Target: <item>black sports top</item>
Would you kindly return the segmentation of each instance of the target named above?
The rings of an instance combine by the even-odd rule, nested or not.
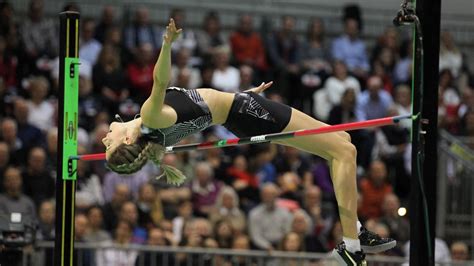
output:
[[[142,125],[141,130],[142,135],[146,137],[151,141],[159,144],[165,147],[173,145],[185,138],[210,126],[212,122],[212,116],[208,106],[196,90],[188,90],[176,87],[170,87],[166,92],[164,103],[172,107],[177,112],[177,120],[175,124],[166,128],[154,129]]]

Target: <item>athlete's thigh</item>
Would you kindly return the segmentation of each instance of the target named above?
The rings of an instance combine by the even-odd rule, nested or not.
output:
[[[347,145],[348,139],[338,132],[331,133],[328,133],[311,135],[286,139],[272,142],[280,144],[291,146],[304,151],[320,156],[327,160],[338,156],[343,151],[344,145]],[[291,117],[289,122],[283,131],[284,132],[306,129],[317,128],[328,125],[313,118],[298,110],[293,108]]]

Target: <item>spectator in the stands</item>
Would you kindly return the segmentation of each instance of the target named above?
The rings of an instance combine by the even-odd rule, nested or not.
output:
[[[148,229],[159,224],[159,223],[163,218],[163,210],[161,200],[158,195],[153,185],[149,183],[144,183],[139,189],[138,197],[137,201],[138,219],[138,225],[144,228]]]
[[[38,222],[36,232],[36,241],[55,241],[55,202],[52,200],[44,200],[40,205],[38,212]],[[41,252],[38,252],[42,255],[37,258],[38,264],[36,265],[53,265],[53,260],[54,256],[53,253],[53,249],[45,249]]]
[[[469,249],[466,243],[461,241],[456,241],[451,244],[450,249],[451,257],[454,262],[457,262],[468,261],[470,256],[469,255]]]
[[[22,193],[22,186],[23,178],[19,169],[14,167],[8,167],[5,172],[4,177],[3,183],[4,193],[0,194],[0,213],[4,216],[9,217],[12,212],[21,213],[25,220],[26,221],[36,221],[36,208],[31,198],[26,195]]]
[[[99,54],[102,48],[101,43],[94,38],[95,29],[96,23],[95,25],[95,20],[91,19],[85,19],[82,23],[79,50],[79,58],[88,62],[89,64],[94,65],[96,62]]]
[[[454,86],[454,78],[451,70],[447,69],[440,70],[439,79],[439,89],[438,118],[438,127],[443,128],[447,130],[452,133],[456,134],[459,130],[458,126],[459,120],[458,113],[458,109],[461,101],[457,90]]]
[[[256,87],[253,82],[254,75],[254,71],[252,67],[244,64],[239,67],[240,78],[239,91],[243,91]]]
[[[154,55],[153,46],[149,43],[142,43],[137,47],[136,52],[134,58],[134,62],[130,63],[127,68],[127,75],[131,86],[130,91],[134,97],[136,97],[139,101],[144,99],[150,95],[153,84]]]
[[[86,215],[85,215],[81,213],[77,213],[79,214],[75,214],[74,221],[75,219],[74,226],[74,240],[77,242],[85,242],[84,238],[85,238],[86,235],[89,228],[89,221]]]
[[[161,31],[155,26],[150,22],[149,11],[148,7],[140,6],[135,10],[135,15],[132,24],[126,27],[124,31],[124,42],[127,49],[133,54],[139,53],[140,47],[145,44],[148,44],[151,51],[149,52],[154,53],[160,49],[161,45],[162,38]]]
[[[310,166],[311,162],[307,156],[295,148],[287,146],[283,149],[283,154],[279,154],[279,156],[276,156],[274,162],[273,162],[277,170],[277,173],[280,174],[293,171],[297,173],[302,180],[303,185],[312,184],[313,180],[310,170]]]
[[[107,202],[111,200],[115,189],[118,184],[126,184],[129,189],[133,199],[137,199],[138,197],[139,188],[144,184],[148,182],[150,174],[149,167],[145,167],[141,170],[131,175],[121,175],[116,173],[112,171],[109,172],[104,176],[103,183],[104,200]]]
[[[262,203],[250,211],[248,218],[249,234],[253,243],[258,249],[267,250],[274,250],[286,234],[290,231],[291,223],[291,214],[285,209],[281,208],[276,205],[276,200],[279,194],[279,189],[274,183],[266,183],[261,190],[261,197]]]
[[[100,249],[96,252],[95,257],[96,260],[95,263],[96,266],[113,266],[117,265],[126,266],[134,266],[138,256],[138,252],[134,250],[125,250],[122,248],[126,248],[132,243],[133,227],[129,223],[124,221],[120,221],[114,229],[114,237],[112,243],[121,246],[121,249],[116,248],[112,248]]]
[[[147,230],[138,224],[138,212],[137,207],[135,203],[131,201],[127,201],[122,204],[119,215],[119,221],[124,221],[128,223],[132,226],[132,238],[131,242],[135,244],[144,244],[147,239]]]
[[[320,236],[324,238],[328,236],[331,227],[335,220],[336,216],[336,211],[334,206],[332,203],[324,201],[323,200],[322,192],[320,188],[316,186],[311,186],[304,189],[303,200],[303,208],[309,216],[313,225],[312,232],[310,233]]]
[[[464,115],[461,121],[462,122],[461,124],[462,128],[461,133],[463,136],[470,137],[474,137],[474,109],[471,109]],[[470,144],[470,148],[474,148],[474,144]]]
[[[12,163],[17,165],[24,164],[27,154],[27,150],[25,144],[21,140],[18,135],[18,128],[16,120],[9,118],[4,118],[1,122],[1,133],[0,131],[1,140],[7,144],[9,151],[10,159]]]
[[[296,35],[295,29],[296,19],[291,16],[283,16],[281,20],[281,28],[269,35],[267,43],[269,60],[272,65],[275,79],[275,83],[272,89],[277,91],[280,94],[287,99],[289,105],[293,105],[296,100],[296,95],[292,93],[295,88],[299,83],[300,65],[300,43]]]
[[[393,81],[395,85],[401,84],[403,83],[408,84],[411,78],[412,72],[412,63],[413,59],[412,56],[413,46],[411,40],[407,40],[402,43],[400,50],[400,58],[395,65],[393,75]]]
[[[99,22],[96,26],[95,31],[95,36],[94,34],[95,39],[102,43],[104,43],[105,37],[106,37],[106,33],[115,25],[116,13],[115,7],[112,5],[105,5],[102,10],[102,14],[100,18]]]
[[[465,88],[461,90],[461,101],[460,105],[458,109],[458,117],[463,118],[466,113],[471,110],[474,110],[474,86],[466,86]],[[461,124],[461,130],[463,126]]]
[[[210,164],[206,162],[198,162],[195,167],[195,176],[190,185],[191,193],[191,197],[193,204],[194,213],[199,216],[207,217],[211,211],[216,202],[218,196],[223,187],[223,183],[219,181],[214,179],[213,172],[212,168]]]
[[[234,188],[238,195],[243,209],[246,210],[254,206],[258,201],[258,183],[257,176],[249,170],[248,165],[247,158],[243,155],[237,155],[233,160],[233,164],[228,168],[226,174],[227,178],[226,183]]]
[[[17,79],[17,72],[18,60],[15,54],[10,51],[7,46],[7,41],[4,36],[0,35],[0,77],[3,81],[6,91],[13,91],[16,89],[18,80]]]
[[[184,228],[187,223],[191,222],[194,217],[193,214],[193,205],[191,201],[187,200],[183,200],[179,203],[178,207],[178,211],[177,216],[173,218],[172,222],[173,230],[173,236],[174,242],[179,243],[181,242],[183,236],[183,232]]]
[[[463,59],[463,55],[460,50],[456,44],[452,35],[449,31],[442,31],[440,37],[440,47],[439,68],[440,72],[445,69],[449,69],[451,72],[454,78],[457,78],[461,72],[464,65]]]
[[[170,13],[170,18],[174,19],[176,27],[179,28],[184,28],[177,40],[172,43],[172,49],[174,53],[184,48],[188,49],[193,57],[195,55],[197,46],[196,35],[189,27],[186,27],[186,15],[184,10],[179,8],[173,8]],[[195,56],[191,61],[192,66],[197,64]]]
[[[410,230],[409,221],[404,217],[399,215],[398,211],[400,207],[400,201],[397,195],[390,193],[383,198],[382,207],[383,215],[380,219],[380,222],[388,226],[390,233],[390,237],[398,240],[396,241],[402,244],[409,240],[410,234],[409,235]]]
[[[84,238],[87,242],[95,243],[107,241],[111,240],[111,235],[107,231],[103,229],[103,213],[102,209],[98,206],[93,206],[88,209],[86,214],[89,221],[89,229],[87,233]]]
[[[229,47],[224,45],[214,48],[213,60],[215,68],[212,77],[212,87],[216,89],[228,92],[238,92],[240,80],[239,70],[229,64],[230,62],[230,51]]]
[[[131,199],[130,190],[126,184],[116,184],[114,193],[110,202],[106,203],[103,209],[103,213],[106,218],[104,221],[105,229],[109,231],[109,232],[113,232],[114,229],[117,224],[118,220],[119,213],[121,209],[123,204]]]
[[[23,22],[21,26],[21,34],[24,46],[26,59],[24,63],[28,65],[27,73],[30,74],[37,72],[37,60],[43,57],[53,58],[57,56],[59,50],[58,48],[59,44],[57,31],[55,22],[50,18],[46,18],[44,15],[44,0],[30,0],[28,8],[28,16],[22,20]]]
[[[318,73],[321,72],[329,72],[331,68],[329,63],[328,48],[328,44],[325,39],[326,36],[324,24],[323,20],[319,18],[313,18],[309,21],[306,35],[306,39],[301,45],[301,62],[303,67],[307,70],[313,71]]]
[[[235,232],[237,234],[245,232],[246,228],[246,219],[245,215],[239,207],[239,199],[234,189],[226,185],[222,190],[217,199],[216,204],[210,214],[209,219],[213,225],[217,223],[217,221],[225,219],[230,221]]]
[[[79,160],[77,162],[77,168],[76,201],[76,205],[78,209],[84,210],[94,205],[103,205],[105,202],[103,196],[101,181],[98,175],[91,171],[90,162]],[[78,146],[77,149],[78,154],[86,154],[88,153],[87,149],[83,146]]]
[[[383,89],[382,85],[383,85],[381,78],[377,76],[373,76],[368,79],[367,84],[367,89],[360,94],[357,99],[356,110],[356,116],[359,121],[362,121],[379,118],[386,117],[388,109],[393,103],[392,97],[387,91]]]
[[[310,217],[303,209],[297,209],[293,214],[292,225],[291,229],[294,233],[298,234],[302,242],[302,247],[303,251],[310,252],[327,252],[323,244],[320,239],[320,235],[316,234],[314,229],[315,229]]]
[[[47,98],[49,91],[50,84],[45,77],[41,76],[37,76],[29,80],[28,90],[30,96],[30,100],[28,100],[29,113],[28,120],[31,124],[44,131],[46,131],[54,125],[54,118],[53,120],[54,112],[54,106]]]
[[[15,25],[14,15],[14,10],[11,4],[7,1],[2,1],[0,4],[0,35],[2,36],[6,36],[14,25]]]
[[[172,63],[173,63],[171,70],[170,85],[179,87],[178,80],[179,75],[183,73],[183,72],[187,72],[188,78],[186,83],[181,85],[185,88],[190,89],[194,89],[198,87],[201,83],[201,77],[199,69],[191,66],[190,61],[191,57],[191,53],[188,49],[184,48],[176,52],[175,59]]]
[[[367,219],[372,218],[380,218],[382,215],[382,203],[387,194],[390,194],[392,191],[392,187],[387,181],[387,173],[386,166],[384,162],[377,160],[375,160],[371,163],[369,172],[367,177],[363,178],[360,182],[360,190],[362,198],[362,206],[359,210],[359,214],[363,220],[363,218]]]
[[[32,124],[29,119],[30,115],[30,110],[27,101],[22,98],[18,97],[14,102],[14,116],[17,122],[18,130],[18,136],[21,142],[25,144],[25,148],[29,150],[31,148],[35,146],[45,146],[45,134],[36,126]]]
[[[357,20],[353,18],[346,18],[344,21],[344,34],[334,40],[332,44],[331,51],[332,56],[334,59],[341,60],[345,62],[350,72],[359,78],[365,78],[370,68],[366,52],[366,46],[364,41],[360,38],[359,33],[359,24]]]
[[[384,49],[388,49],[393,55],[395,60],[399,59],[400,53],[400,38],[398,29],[393,26],[390,26],[385,29],[383,34],[377,38],[375,46],[372,50],[371,61],[372,63],[380,56]]]
[[[253,17],[248,14],[244,14],[239,17],[237,28],[230,36],[230,42],[234,59],[240,65],[245,64],[250,66],[257,71],[256,75],[262,76],[268,68],[268,66],[265,55],[265,51],[262,39],[258,32],[254,32]]]
[[[116,48],[111,45],[104,45],[99,55],[97,64],[93,68],[92,78],[95,94],[101,98],[102,102],[110,113],[118,113],[118,107],[129,95],[129,91],[127,88],[127,80],[125,75],[125,71],[121,68],[120,56]]]
[[[46,167],[46,162],[47,158],[44,148],[36,147],[31,149],[29,153],[26,167],[22,174],[23,178],[23,185],[25,194],[31,197],[37,206],[43,201],[54,197],[55,187],[55,182],[51,174]]]
[[[4,191],[3,188],[3,182],[5,170],[6,170],[9,165],[10,167],[10,155],[9,148],[6,142],[2,141],[0,141],[0,187],[0,193]]]
[[[314,110],[314,114],[321,120],[326,121],[332,108],[337,105],[341,104],[341,99],[344,93],[348,89],[352,89],[356,97],[360,94],[360,86],[359,81],[348,73],[347,67],[343,61],[337,60],[333,62],[333,74],[326,80],[324,84],[323,89],[317,91],[314,96],[315,100]]]
[[[399,115],[407,115],[411,114],[411,88],[407,85],[403,84],[399,84],[395,89],[394,95],[394,105]],[[411,128],[412,121],[407,119],[399,122],[401,126],[408,129]]]
[[[221,31],[220,19],[218,13],[214,11],[210,11],[205,15],[201,31],[196,32],[196,37],[198,53],[203,60],[202,64],[207,65],[209,64],[213,53],[215,48],[220,46],[226,44],[226,42],[223,37]]]
[[[393,52],[387,48],[383,48],[379,56],[372,64],[372,75],[380,77],[383,83],[383,88],[392,95],[393,93],[394,86],[393,81],[393,77],[392,73],[396,62],[393,56]]]
[[[222,219],[224,220],[217,221],[217,222],[214,226],[214,237],[218,244],[218,248],[224,248],[226,249],[231,248],[232,244],[232,239],[234,238],[235,234],[231,221],[226,219]]]
[[[111,26],[107,31],[105,34],[105,38],[103,42],[103,46],[105,46],[109,45],[114,47],[117,51],[120,56],[120,60],[121,64],[122,67],[126,67],[129,63],[133,61],[133,55],[131,51],[127,49],[127,48],[123,42],[123,37],[121,28],[118,26]]]

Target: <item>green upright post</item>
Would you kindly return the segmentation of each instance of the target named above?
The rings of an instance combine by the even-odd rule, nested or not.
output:
[[[58,139],[56,193],[56,225],[55,238],[54,261],[54,266],[73,266],[74,262],[74,218],[76,175],[75,171],[77,162],[74,160],[68,160],[70,156],[77,155],[78,102],[79,61],[78,57],[79,43],[79,12],[60,12],[60,62],[59,85]]]

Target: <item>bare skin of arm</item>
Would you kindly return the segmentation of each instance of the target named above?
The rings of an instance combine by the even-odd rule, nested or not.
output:
[[[163,38],[163,42],[158,60],[155,65],[153,76],[154,81],[151,94],[142,106],[141,112],[142,123],[147,126],[153,128],[160,128],[167,127],[175,123],[177,116],[176,112],[170,107],[164,104],[164,98],[168,84],[170,80],[171,58],[171,45],[173,41],[177,39],[182,31],[181,29],[177,29],[173,19],[170,19],[169,25],[166,28],[166,32]]]

